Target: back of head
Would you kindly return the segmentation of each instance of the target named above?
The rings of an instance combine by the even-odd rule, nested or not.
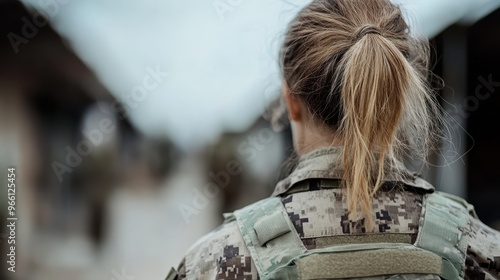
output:
[[[435,135],[436,122],[439,118],[439,109],[427,85],[428,41],[413,38],[399,8],[387,0],[315,0],[301,11],[290,24],[280,56],[283,77],[291,93],[297,95],[306,106],[318,125],[336,134],[344,145],[342,160],[344,171],[343,184],[347,190],[350,219],[360,219],[359,214],[367,218],[366,226],[371,229],[371,202],[374,194],[380,188],[384,174],[389,171],[397,172],[403,154],[425,158]]]

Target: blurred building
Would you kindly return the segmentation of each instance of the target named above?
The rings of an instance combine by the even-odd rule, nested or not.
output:
[[[89,250],[99,247],[106,229],[106,204],[116,186],[125,181],[140,177],[146,178],[141,183],[146,187],[156,180],[162,180],[173,163],[169,157],[174,149],[169,140],[144,138],[121,114],[120,106],[90,70],[70,49],[64,39],[57,34],[40,14],[26,9],[19,1],[0,1],[0,165],[5,171],[8,166],[16,166],[18,174],[17,213],[20,217],[17,230],[18,245],[17,249],[18,279],[36,279],[31,274],[48,252],[39,249],[46,243],[61,237],[78,235],[90,238]],[[6,196],[1,195],[1,217],[5,217],[7,206]],[[1,255],[1,274],[6,271],[5,253]],[[6,182],[5,174],[1,173],[0,178]],[[7,191],[2,183],[2,192]],[[8,245],[3,241],[0,246]]]

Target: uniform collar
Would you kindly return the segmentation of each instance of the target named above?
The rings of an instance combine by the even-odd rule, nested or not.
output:
[[[284,194],[297,183],[309,179],[341,179],[343,174],[340,164],[340,155],[343,147],[329,147],[327,148],[321,148],[308,153],[300,157],[297,166],[288,177],[280,181],[276,186],[272,196],[279,196]],[[403,172],[386,172],[383,181],[394,182],[401,182],[408,186],[421,189],[431,193],[435,190],[432,185],[420,177],[417,173],[409,171],[401,164],[399,169]]]

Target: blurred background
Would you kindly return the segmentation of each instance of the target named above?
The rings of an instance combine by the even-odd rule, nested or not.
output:
[[[16,210],[17,222],[16,273],[7,272],[7,230],[3,225],[0,230],[1,262],[0,279],[108,279],[112,280],[163,279],[172,266],[176,267],[190,245],[222,222],[221,212],[229,212],[269,195],[282,173],[282,165],[292,152],[290,131],[285,125],[278,133],[270,129],[268,107],[279,95],[280,80],[277,57],[285,26],[308,0],[191,0],[187,1],[129,0],[0,0],[0,192],[0,219],[7,221],[7,167],[16,167]],[[449,125],[441,151],[432,156],[430,166],[426,168],[417,163],[412,166],[439,189],[465,197],[473,204],[484,223],[500,229],[500,29],[500,0],[393,0],[401,5],[413,31],[431,38],[433,70],[446,83],[439,93]]]

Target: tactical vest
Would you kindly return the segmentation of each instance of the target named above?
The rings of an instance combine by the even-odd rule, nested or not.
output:
[[[389,239],[384,243],[347,244],[309,250],[305,248],[290,219],[279,196],[268,198],[226,215],[226,219],[236,221],[258,271],[260,279],[330,279],[359,278],[392,275],[436,275],[447,280],[463,279],[465,272],[465,260],[469,236],[465,233],[470,229],[470,214],[474,213],[473,207],[461,198],[439,192],[434,192],[424,195],[424,197],[418,235],[415,244],[393,242]]]

